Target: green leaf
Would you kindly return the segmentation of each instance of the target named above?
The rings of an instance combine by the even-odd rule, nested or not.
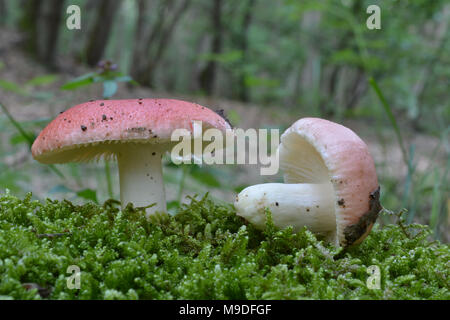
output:
[[[248,184],[244,184],[246,185],[239,185],[233,188],[233,190],[234,192],[239,193],[244,189],[248,187]]]
[[[116,92],[118,87],[116,82],[114,81],[109,80],[104,82],[103,83],[103,98],[111,98]]]
[[[116,78],[120,78],[124,76],[125,75],[121,72],[109,71],[106,72],[98,73],[94,76],[93,81],[96,83],[103,83],[103,82],[115,80]]]
[[[134,80],[129,76],[122,76],[120,77],[116,77],[114,80],[117,82],[131,82]]]
[[[217,188],[221,187],[221,183],[220,182],[212,173],[208,172],[205,170],[193,170],[190,174],[192,178],[200,183],[209,187]]]
[[[94,77],[95,73],[89,73],[72,80],[65,84],[60,88],[63,90],[74,90],[82,86],[85,86],[90,84],[94,82]]]
[[[23,95],[27,95],[27,92],[23,89],[17,84],[16,83],[1,79],[0,80],[0,88],[9,91],[19,94]]]
[[[10,141],[11,145],[17,145],[23,143],[29,144],[29,141],[27,137],[19,133],[18,133],[14,135],[10,138]],[[30,132],[28,132],[28,137],[34,137],[34,134]]]
[[[95,190],[91,189],[84,189],[79,191],[75,194],[80,197],[88,200],[92,200],[93,202],[98,203],[97,197],[97,193]]]
[[[179,201],[175,200],[167,202],[167,211],[172,214],[175,214],[177,210],[180,206],[180,205]]]
[[[50,75],[45,75],[36,77],[26,83],[26,85],[33,86],[43,85],[50,84],[56,81],[59,77],[58,75],[52,74],[48,74]]]
[[[21,123],[20,123],[13,117],[9,111],[4,105],[0,103],[0,108],[6,115],[11,124],[18,130],[18,132],[26,138],[28,142],[30,147],[33,143],[35,138],[34,135],[30,136],[24,129]]]
[[[241,118],[239,114],[236,110],[232,109],[228,111],[227,112],[227,117],[232,124],[234,126],[238,126],[241,121]]]

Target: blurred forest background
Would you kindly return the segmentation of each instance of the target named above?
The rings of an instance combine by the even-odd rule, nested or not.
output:
[[[0,193],[8,189],[19,196],[32,191],[35,197],[101,202],[111,197],[118,198],[117,171],[114,162],[44,166],[33,160],[30,153],[30,145],[40,130],[60,112],[74,105],[91,99],[173,97],[197,102],[213,109],[224,109],[233,124],[242,128],[286,128],[303,116],[318,116],[342,123],[352,129],[366,141],[375,159],[381,185],[383,206],[391,210],[407,209],[407,220],[430,224],[437,239],[449,241],[450,197],[448,172],[450,168],[450,80],[450,3],[440,0],[196,0],[0,0]],[[166,158],[164,171],[170,210],[174,210],[188,195],[209,193],[218,201],[232,201],[236,192],[250,184],[281,181],[281,174],[275,177],[260,176],[258,166],[173,166]],[[366,25],[368,5],[377,4],[381,9],[381,30],[369,30]],[[78,5],[81,10],[81,30],[69,30],[66,25],[68,5]],[[390,223],[392,218],[382,216],[381,223]]]

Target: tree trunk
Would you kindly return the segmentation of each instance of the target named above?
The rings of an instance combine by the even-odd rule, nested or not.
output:
[[[147,13],[146,0],[138,2],[139,14],[137,24],[135,43],[135,49],[133,54],[133,58],[131,70],[131,76],[142,85],[150,86],[150,77],[147,73],[147,69],[148,69],[152,59],[152,46],[154,46],[157,41],[158,36],[162,30],[165,17],[164,12],[170,8],[172,1],[160,1],[157,9],[158,13],[156,22],[151,25],[149,30],[144,28],[144,23]]]
[[[252,12],[255,0],[249,0],[246,8],[244,12],[242,26],[241,31],[242,29],[242,35],[240,43],[240,49],[242,53],[242,61],[241,72],[239,80],[239,99],[244,102],[249,102],[249,91],[246,82],[247,73],[245,69],[248,59],[248,31],[251,23],[252,17]]]
[[[64,1],[58,0],[29,0],[24,2],[24,12],[20,24],[22,29],[27,33],[26,48],[30,52],[40,61],[46,65],[51,67],[55,66],[55,58],[60,27],[63,11]]]
[[[212,42],[211,53],[214,55],[220,54],[222,50],[223,35],[222,14],[222,0],[215,0],[213,6],[211,13],[211,20],[213,27],[213,37]],[[210,95],[213,93],[217,70],[217,63],[215,59],[210,59],[210,60],[202,71],[200,72],[199,79],[200,88],[208,95]]]
[[[35,55],[37,50],[37,38],[38,32],[37,27],[37,23],[39,19],[39,15],[43,0],[23,0],[21,3],[24,9],[20,19],[19,24],[20,29],[24,31],[26,35],[25,40],[25,49],[32,54]]]
[[[60,25],[63,11],[64,1],[56,0],[46,0],[41,9],[41,14],[38,22],[39,38],[37,45],[37,54],[39,59],[49,66],[55,66],[55,59],[57,44],[59,36]]]
[[[114,18],[121,4],[121,0],[102,0],[99,5],[97,10],[97,14],[96,18],[95,23],[90,33],[86,47],[86,61],[89,66],[95,66],[102,58],[107,45],[110,34],[113,26]]]
[[[253,11],[256,1],[254,0],[246,0],[242,9],[239,2],[230,2],[230,7],[227,8],[227,16],[234,17],[239,16],[238,28],[233,33],[233,29],[226,29],[227,35],[229,34],[230,40],[233,45],[233,49],[237,49],[242,55],[235,72],[232,73],[232,91],[237,93],[231,96],[244,102],[248,102],[250,99],[249,88],[246,83],[248,73],[247,69],[248,59],[249,36],[248,34],[253,16]]]
[[[148,1],[146,0],[138,0],[137,4],[138,16],[136,22],[134,42],[134,47],[132,57],[130,72],[131,76],[138,82],[142,82],[140,71],[141,66],[142,66],[145,59],[146,53],[144,40],[146,35],[145,23],[148,7],[147,9]],[[162,15],[158,15],[158,19],[162,19]]]
[[[4,25],[6,24],[7,8],[5,0],[0,0],[0,25]]]
[[[350,110],[354,109],[362,96],[363,96],[367,89],[367,84],[366,75],[364,69],[358,66],[356,73],[350,86],[347,87],[347,92],[346,97],[349,97],[345,103],[345,109]]]
[[[164,54],[173,34],[174,29],[191,3],[191,0],[177,1],[170,0],[160,1],[156,22],[151,27],[151,31],[146,33],[142,27],[142,21],[140,22],[138,17],[138,29],[141,22],[140,30],[136,30],[136,40],[135,51],[132,56],[136,58],[132,64],[131,73],[132,77],[142,85],[153,87],[153,81],[156,68]],[[182,2],[178,7],[173,8],[176,4]]]

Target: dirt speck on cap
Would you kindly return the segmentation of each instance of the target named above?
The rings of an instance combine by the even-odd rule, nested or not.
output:
[[[125,131],[136,133],[141,133],[147,130],[145,127],[131,127],[133,128],[129,128]]]

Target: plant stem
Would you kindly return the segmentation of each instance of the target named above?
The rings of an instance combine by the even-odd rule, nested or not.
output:
[[[184,190],[185,181],[188,170],[189,170],[187,166],[186,165],[182,165],[182,174],[180,180],[178,192],[177,197],[179,207],[180,206],[181,206],[182,195]]]
[[[385,111],[386,112],[390,122],[394,129],[397,139],[399,145],[402,153],[403,159],[403,160],[407,166],[409,166],[409,162],[408,157],[402,136],[395,117],[390,106],[387,102],[377,83],[373,77],[369,77],[369,82],[372,87],[377,95]]]
[[[113,189],[111,176],[110,169],[109,161],[107,160],[105,160],[105,173],[107,185],[108,195],[111,200],[113,197]]]
[[[8,119],[12,124],[27,141],[27,142],[29,145],[31,147],[34,141],[33,137],[30,136],[22,127],[18,121],[14,119],[14,118],[9,111],[4,105],[4,104],[0,102],[0,106],[2,110],[6,115]]]
[[[19,122],[14,118],[4,104],[0,102],[0,107],[2,110],[6,115],[8,119],[11,123],[27,141],[28,144],[31,149],[31,147],[34,141],[34,138],[27,133],[23,128]],[[53,165],[49,165],[49,168],[62,179],[66,179],[62,172]]]

